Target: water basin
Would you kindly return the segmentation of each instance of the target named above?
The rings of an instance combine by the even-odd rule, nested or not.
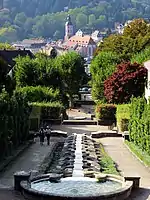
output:
[[[35,190],[39,191],[53,195],[59,196],[78,197],[97,196],[102,195],[100,194],[111,192],[121,188],[122,186],[123,185],[119,182],[108,180],[106,182],[102,183],[98,183],[96,179],[92,178],[84,177],[70,177],[66,178],[62,178],[60,182],[56,183],[53,183],[48,180],[40,181],[41,182],[38,181],[32,182],[31,187],[32,188]]]

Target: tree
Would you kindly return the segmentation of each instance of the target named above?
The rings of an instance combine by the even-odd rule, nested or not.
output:
[[[14,28],[10,27],[8,28],[0,28],[0,41],[3,42],[13,42],[17,40],[17,32]]]
[[[142,96],[144,92],[147,74],[147,70],[139,64],[136,63],[132,64],[129,62],[127,63],[122,63],[117,66],[117,70],[104,82],[104,93],[106,98],[109,103],[114,103],[118,104],[127,103],[129,102],[131,97],[133,96],[134,97]]]
[[[1,93],[2,89],[4,86],[6,82],[5,82],[8,70],[8,67],[6,62],[1,58],[0,59],[0,91]]]
[[[143,19],[135,19],[126,26],[123,32],[123,36],[128,37],[135,39],[139,36],[144,37],[150,30],[148,23]]]
[[[90,70],[92,77],[92,95],[95,100],[100,100],[105,99],[104,96],[104,82],[115,70],[116,66],[119,62],[120,60],[117,54],[110,52],[100,52],[93,60],[91,64]]]
[[[18,13],[15,18],[14,21],[15,24],[19,26],[23,26],[23,25],[25,22],[27,17],[26,17],[25,13],[21,12],[23,13]]]
[[[50,58],[44,55],[40,54],[39,54],[35,60],[37,73],[38,75],[36,82],[37,85],[40,85],[53,88],[53,89],[57,89],[61,90],[62,84],[60,72],[58,68],[56,67],[55,63],[56,61],[54,57],[52,58]]]
[[[14,50],[15,48],[8,43],[0,43],[0,49],[2,50],[6,49],[7,50]]]
[[[104,42],[99,45],[99,50],[102,51],[111,51],[115,52],[124,60],[129,61],[131,57],[133,54],[138,53],[143,50],[148,46],[150,45],[150,33],[149,29],[150,29],[148,25],[144,20],[140,19],[137,19],[127,25],[124,30],[123,35],[110,35],[109,37],[104,39]]]
[[[56,65],[60,71],[64,85],[65,92],[68,94],[71,105],[72,107],[73,100],[73,96],[74,94],[78,94],[79,88],[81,87],[83,78],[85,77],[84,63],[84,59],[78,54],[74,52],[70,52],[58,57],[57,57],[56,61]]]
[[[131,59],[131,63],[135,63],[135,62],[139,64],[142,64],[148,60],[150,60],[150,47],[147,47],[147,48],[140,52],[133,55]]]
[[[13,94],[13,91],[15,87],[15,83],[14,80],[12,80],[8,73],[9,73],[9,69],[10,70],[6,62],[1,58],[0,59],[0,94],[2,91],[2,89],[6,89],[4,90],[7,91],[10,96]]]
[[[89,22],[88,22],[90,26],[93,26],[94,22],[95,24],[96,19],[94,14],[90,14],[92,15],[89,15]]]
[[[34,59],[30,59],[30,57],[26,56],[28,57],[19,57],[14,60],[16,61],[15,68],[15,75],[16,85],[21,87],[28,86],[36,86],[36,82],[38,77],[37,67],[36,64],[37,64]]]
[[[87,20],[88,22],[87,17],[85,14],[81,13],[79,13],[76,18],[76,22],[77,28],[81,28],[82,27],[86,24],[87,24]]]

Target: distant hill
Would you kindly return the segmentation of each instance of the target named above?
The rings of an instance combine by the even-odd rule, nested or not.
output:
[[[56,39],[63,38],[64,34],[64,26],[67,14],[70,13],[74,26],[75,30],[82,29],[86,30],[89,32],[95,29],[114,28],[115,22],[123,23],[127,20],[130,20],[134,18],[150,18],[150,7],[149,0],[89,0],[3,0],[3,9],[0,10],[0,42],[8,41],[9,42],[26,38],[37,37],[51,38]],[[2,6],[2,0],[0,0],[0,9]]]
[[[50,13],[62,11],[66,8],[73,9],[71,8],[86,6],[91,4],[91,1],[87,0],[3,0],[4,9],[5,8],[7,8],[11,10],[9,11],[16,12],[23,12],[28,16],[32,17],[36,15],[41,15],[46,13]],[[100,1],[93,0],[92,2],[92,6],[96,5],[94,4]],[[0,0],[1,2],[3,1],[1,0]]]

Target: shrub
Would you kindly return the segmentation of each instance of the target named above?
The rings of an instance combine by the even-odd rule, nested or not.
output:
[[[104,93],[106,98],[109,103],[114,103],[118,104],[127,103],[129,102],[131,97],[133,96],[134,97],[142,96],[145,90],[145,86],[147,74],[147,69],[136,63],[132,64],[129,62],[127,63],[122,63],[117,66],[117,71],[110,76],[104,83]]]
[[[50,103],[42,102],[34,102],[29,104],[33,106],[31,107],[36,107],[36,109],[39,109],[39,106],[41,111],[40,114],[40,118],[43,119],[57,119],[59,118],[61,113],[62,113],[64,108],[62,104],[59,102],[48,102]]]
[[[136,145],[143,151],[146,151],[150,156],[150,136],[149,138],[150,132],[150,106],[146,101],[144,98],[133,98],[131,102],[131,107],[129,125],[129,129],[130,141],[134,143]]]
[[[19,88],[18,87],[17,92],[25,96],[28,102],[43,102],[43,101],[47,102],[54,101],[58,101],[60,97],[59,94],[59,90],[55,90],[55,92],[52,88],[41,86],[35,86],[37,87],[31,86],[26,86],[28,87]]]
[[[120,126],[120,128],[121,132],[128,131],[129,119],[121,119]]]
[[[117,105],[116,117],[117,121],[117,125],[119,129],[119,131],[124,132],[122,131],[126,131],[128,130],[128,126],[130,115],[130,104],[125,104],[121,105]]]
[[[0,142],[0,146],[1,158],[10,154],[12,150],[12,148],[17,147],[20,143],[24,142],[28,139],[29,133],[29,117],[31,110],[31,109],[26,100],[22,95],[15,92],[11,98],[9,96],[6,92],[4,92],[0,94]]]
[[[112,104],[97,104],[96,107],[95,111],[96,113],[96,118],[102,120],[115,120],[116,108],[116,106]]]

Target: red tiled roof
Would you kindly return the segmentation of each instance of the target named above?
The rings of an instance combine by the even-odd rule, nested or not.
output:
[[[91,36],[86,35],[84,36],[79,36],[76,35],[72,36],[72,37],[68,39],[67,44],[67,46],[69,46],[77,43],[79,45],[86,45],[90,44],[94,45],[95,43],[91,37]]]

